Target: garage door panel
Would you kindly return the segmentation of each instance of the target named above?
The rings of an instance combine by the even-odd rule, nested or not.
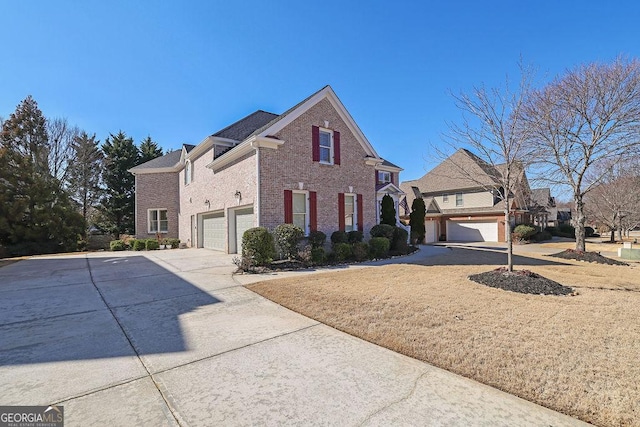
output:
[[[203,217],[203,247],[210,249],[221,250],[225,250],[225,217],[220,214],[215,214],[213,215],[208,215]]]
[[[425,221],[425,243],[433,243],[437,241],[438,241],[437,230],[437,222],[435,221]]]
[[[454,241],[485,241],[498,242],[498,226],[496,221],[447,221],[447,240]]]
[[[237,253],[241,253],[242,245],[242,238],[245,231],[249,229],[254,227],[254,217],[252,208],[247,210],[237,212],[235,217],[236,219],[236,249]]]

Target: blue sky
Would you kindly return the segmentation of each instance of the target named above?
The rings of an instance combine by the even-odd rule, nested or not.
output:
[[[516,78],[518,57],[537,67],[539,84],[580,63],[613,60],[617,55],[638,56],[640,3],[631,1],[607,2],[599,1],[367,1],[174,1],[33,1],[3,1],[0,37],[3,41],[0,71],[0,116],[7,118],[21,100],[31,93],[47,117],[62,116],[102,140],[121,129],[138,142],[148,134],[165,149],[178,149],[182,143],[199,143],[203,138],[258,109],[281,113],[325,85],[330,84],[380,155],[404,168],[402,180],[418,178],[434,165],[430,146],[440,144],[448,123],[461,119],[449,92],[466,91],[479,84],[502,85],[507,74]]]

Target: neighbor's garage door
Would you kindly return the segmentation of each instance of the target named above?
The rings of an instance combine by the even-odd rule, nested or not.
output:
[[[225,218],[223,213],[219,213],[215,214],[211,214],[203,216],[203,241],[203,247],[211,249],[221,250],[225,251]]]
[[[425,243],[433,243],[438,241],[437,228],[437,222],[435,221],[425,221]]]
[[[236,221],[236,252],[241,254],[242,242],[242,238],[245,231],[253,227],[254,227],[254,220],[253,209],[251,208],[245,210],[237,211],[235,215]]]
[[[476,241],[481,241],[498,242],[498,226],[497,221],[493,220],[494,221],[447,221],[447,241],[467,241],[471,242]]]

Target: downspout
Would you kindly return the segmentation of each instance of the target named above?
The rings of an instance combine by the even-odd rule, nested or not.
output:
[[[255,207],[256,227],[260,227],[260,193],[261,189],[260,184],[260,154],[259,156],[260,151],[259,147],[255,147],[256,155],[256,188]]]

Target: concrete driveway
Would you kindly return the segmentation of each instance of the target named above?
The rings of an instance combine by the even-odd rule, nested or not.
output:
[[[182,426],[239,425],[514,425],[553,426],[582,425],[578,421],[504,393],[358,339],[283,308],[243,288],[233,276],[232,256],[205,250],[188,249],[133,253],[93,253],[84,255],[37,257],[0,268],[0,405],[64,405],[67,426],[105,425]]]

